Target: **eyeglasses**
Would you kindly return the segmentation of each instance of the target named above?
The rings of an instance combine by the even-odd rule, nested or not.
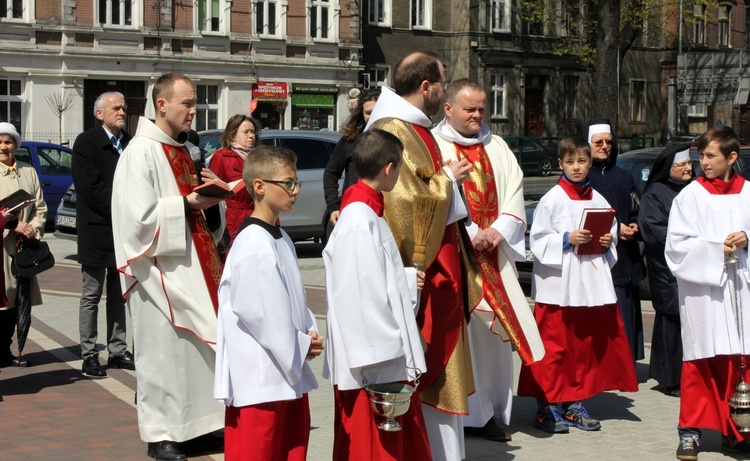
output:
[[[430,84],[437,84],[442,85],[443,89],[447,91],[447,87],[450,82],[448,81],[431,81]]]
[[[597,147],[601,147],[606,143],[607,146],[612,146],[613,144],[613,140],[609,139],[611,140],[598,140],[592,143]]]
[[[688,167],[692,167],[692,161],[690,160],[685,160],[685,161],[673,164],[672,167],[677,170],[684,170],[688,168]]]
[[[289,192],[293,192],[298,189],[302,189],[301,188],[302,181],[290,179],[286,180],[275,180],[261,179],[261,181],[278,185],[282,187]]]

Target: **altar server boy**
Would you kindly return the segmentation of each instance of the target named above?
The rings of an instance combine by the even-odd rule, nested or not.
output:
[[[612,248],[616,243],[617,222],[612,218],[611,231],[594,243],[606,248],[602,254],[577,254],[576,246],[592,242],[592,232],[581,227],[582,216],[587,208],[610,208],[607,200],[590,186],[588,175],[592,160],[589,144],[585,139],[573,136],[562,139],[558,149],[559,164],[563,172],[558,184],[542,197],[536,208],[530,234],[530,249],[535,254],[531,295],[535,302],[534,313],[546,352],[542,360],[521,368],[517,395],[536,397],[539,406],[533,425],[549,433],[565,433],[572,427],[587,431],[601,429],[601,423],[590,416],[580,401],[608,390],[637,391],[638,385],[629,345],[618,306],[610,269],[616,262],[617,254]]]
[[[255,211],[244,223],[227,258],[219,287],[218,332],[214,397],[227,405],[225,420],[225,457],[227,461],[246,460],[305,460],[309,441],[310,415],[307,392],[319,386],[306,360],[322,354],[323,338],[318,336],[314,316],[306,306],[305,292],[297,262],[294,246],[288,235],[276,223],[280,213],[291,211],[300,190],[296,169],[296,156],[290,149],[262,146],[250,152],[244,164],[243,178],[255,202]]]
[[[750,374],[745,366],[750,360],[750,300],[747,242],[750,229],[750,186],[733,168],[740,150],[740,142],[732,129],[724,125],[708,129],[698,140],[698,150],[703,174],[683,189],[674,199],[669,217],[665,253],[667,264],[677,280],[683,349],[679,422],[678,428],[680,439],[676,454],[679,460],[693,461],[698,459],[698,446],[702,428],[717,430],[722,433],[722,450],[741,454],[747,457],[750,453],[749,433],[740,431],[730,417],[729,399],[740,379],[750,382]],[[730,255],[737,259],[728,263]]]
[[[334,386],[335,408],[333,460],[428,460],[432,459],[423,419],[421,403],[417,392],[412,395],[408,412],[397,419],[403,430],[395,432],[379,431],[377,424],[382,417],[373,414],[365,385],[394,382],[413,382],[426,367],[415,314],[418,278],[423,282],[424,274],[412,268],[405,268],[393,236],[383,216],[384,204],[382,192],[392,191],[397,181],[404,147],[397,137],[378,128],[361,134],[354,147],[353,162],[361,180],[346,190],[342,199],[340,217],[323,252],[326,276],[328,334],[323,375],[331,380]]]

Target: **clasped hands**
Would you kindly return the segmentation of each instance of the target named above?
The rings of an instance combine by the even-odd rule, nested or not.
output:
[[[309,330],[307,334],[312,338],[306,358],[308,360],[310,360],[320,356],[324,349],[324,336],[319,336],[317,332],[313,330]]]

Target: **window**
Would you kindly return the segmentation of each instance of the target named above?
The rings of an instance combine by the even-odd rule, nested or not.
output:
[[[0,79],[0,121],[9,122],[15,126],[19,133],[22,133],[23,128],[21,125],[21,108],[22,104],[21,91],[21,80]]]
[[[312,0],[310,5],[309,14],[309,25],[310,35],[313,40],[323,40],[328,41],[336,39],[335,29],[334,31],[335,22],[333,18],[334,6],[331,0]]]
[[[579,76],[565,76],[564,79],[564,118],[567,120],[571,120],[576,119],[576,110],[577,88],[579,80]]]
[[[260,36],[271,37],[281,37],[282,34],[281,13],[282,8],[280,0],[256,0],[254,4],[255,6],[255,33]]]
[[[582,21],[582,12],[580,2],[580,0],[561,0],[560,5],[560,36],[571,36],[576,37],[580,36],[580,32]]]
[[[195,8],[197,11],[197,29],[203,32],[218,32],[220,29],[220,4],[221,0],[195,0]]]
[[[706,117],[707,113],[707,106],[704,104],[698,104],[696,105],[692,105],[688,106],[687,113],[687,117]]]
[[[506,91],[507,87],[506,82],[506,74],[493,74],[491,77],[491,117],[502,118],[507,117],[506,112]]]
[[[431,18],[432,0],[411,0],[411,22],[412,28],[421,29],[427,29],[431,28]]]
[[[388,69],[380,68],[374,68],[369,70],[369,88],[377,88],[382,87],[387,85]]]
[[[98,0],[98,6],[99,22],[101,25],[132,26],[132,0]]]
[[[703,45],[705,42],[705,22],[704,7],[701,5],[693,5],[693,17],[692,22],[693,36],[693,40],[695,44]]]
[[[491,7],[491,27],[493,32],[510,32],[510,0],[492,0]]]
[[[631,122],[644,122],[644,108],[645,90],[646,84],[645,80],[631,80]]]
[[[0,0],[0,17],[10,19],[23,19],[23,0]]]
[[[216,85],[197,85],[196,125],[195,130],[199,131],[218,128],[218,103],[219,87]]]
[[[390,0],[368,0],[368,20],[369,24],[381,26],[390,26]]]
[[[717,20],[718,18],[718,46],[724,46],[731,47],[730,34],[730,20],[731,6],[725,5],[723,6],[719,6],[718,11]]]

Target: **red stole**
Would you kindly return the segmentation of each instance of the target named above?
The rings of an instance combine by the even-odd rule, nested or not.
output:
[[[416,319],[426,345],[425,354],[427,372],[423,374],[420,380],[422,386],[427,387],[443,372],[458,343],[465,320],[465,284],[459,252],[459,228],[455,223],[446,226],[439,252],[433,261],[426,269],[425,284],[421,294],[419,312]],[[413,124],[411,125],[424,143],[432,158],[435,174],[441,170],[442,160],[438,146],[429,129]]]
[[[719,178],[708,179],[703,175],[697,178],[697,182],[703,186],[709,193],[719,195],[731,195],[740,193],[745,182],[745,180],[741,175],[734,173],[732,177],[729,181],[725,181]]]
[[[208,229],[203,213],[199,210],[189,210],[188,221],[193,243],[195,247],[206,285],[213,304],[214,313],[218,312],[218,287],[223,268],[215,243]],[[174,146],[162,144],[166,156],[177,184],[181,196],[188,196],[197,184],[195,168],[187,150],[184,146]]]
[[[585,184],[577,184],[572,182],[563,175],[562,174],[558,182],[558,183],[571,200],[591,200],[593,197],[592,189],[590,185],[590,182],[587,177]]]
[[[466,158],[474,167],[474,171],[463,184],[472,219],[482,230],[486,229],[497,219],[499,214],[495,180],[492,166],[482,143],[470,146],[462,146],[455,143],[458,161]],[[483,297],[491,307],[500,322],[510,338],[524,363],[532,363],[534,359],[530,346],[508,296],[500,275],[500,268],[498,262],[498,247],[490,251],[480,251],[474,250],[480,265],[482,274],[482,287]],[[471,306],[472,311],[478,306]]]

